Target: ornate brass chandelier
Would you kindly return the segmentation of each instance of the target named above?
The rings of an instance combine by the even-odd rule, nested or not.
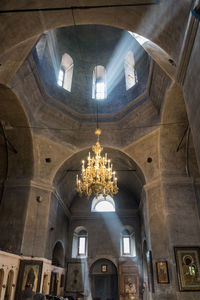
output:
[[[96,144],[92,146],[92,151],[96,154],[92,158],[89,151],[88,160],[86,168],[85,167],[85,162],[83,159],[82,164],[81,175],[81,179],[78,178],[78,174],[76,177],[76,190],[80,195],[85,194],[89,198],[93,192],[97,198],[100,193],[105,197],[108,195],[112,195],[118,193],[117,179],[115,175],[115,171],[112,170],[112,165],[110,159],[107,158],[107,152],[104,157],[101,156],[102,148],[99,142],[99,138],[101,131],[99,128],[95,130],[95,135],[97,135],[97,140]]]

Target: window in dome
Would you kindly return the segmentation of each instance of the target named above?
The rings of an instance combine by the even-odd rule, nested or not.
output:
[[[64,70],[62,69],[60,69],[58,77],[58,81],[57,82],[59,86],[63,87],[64,79]]]
[[[69,55],[65,53],[62,57],[61,64],[58,76],[57,84],[62,87],[66,90],[70,92],[71,92],[72,81],[73,71],[73,61],[70,55]]]
[[[111,196],[107,196],[105,199],[102,194],[98,198],[94,198],[92,202],[92,206],[91,211],[94,212],[115,212],[115,205],[114,201]]]
[[[125,59],[124,65],[125,75],[126,86],[126,90],[128,90],[134,86],[138,81],[137,79],[137,75],[135,69],[135,63],[134,56],[132,51],[129,51],[126,56]]]
[[[104,67],[99,65],[94,68],[93,75],[93,80],[92,93],[92,97],[93,99],[102,100],[106,98],[106,72]]]

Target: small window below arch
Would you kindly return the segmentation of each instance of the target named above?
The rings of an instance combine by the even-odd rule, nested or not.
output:
[[[86,246],[87,232],[85,230],[81,230],[78,235],[78,256],[85,255],[86,255]]]
[[[92,97],[93,99],[102,100],[106,98],[106,71],[104,67],[100,65],[99,65],[95,67],[93,73],[93,78],[92,93]]]
[[[122,249],[123,255],[130,255],[131,253],[131,247],[130,234],[128,230],[123,230],[122,235]]]
[[[115,212],[115,203],[112,197],[108,195],[105,199],[103,195],[99,195],[98,197],[93,199],[91,209],[92,212]]]
[[[87,253],[88,237],[87,231],[83,227],[80,227],[76,228],[73,235],[72,252],[72,257],[74,258],[83,257],[87,257]]]
[[[135,239],[134,234],[131,228],[125,228],[121,233],[121,256],[127,256],[132,257],[136,256],[135,245]],[[129,227],[131,226],[126,226]]]
[[[135,69],[135,63],[134,56],[132,51],[129,51],[126,56],[125,59],[124,64],[125,76],[126,86],[126,90],[128,90],[134,86],[138,81],[137,79],[137,75]]]
[[[60,69],[58,75],[57,84],[61,87],[62,87],[66,90],[70,92],[71,92],[72,80],[73,73],[73,69],[74,63],[73,65],[73,60],[70,55],[69,55],[65,53],[62,57]]]

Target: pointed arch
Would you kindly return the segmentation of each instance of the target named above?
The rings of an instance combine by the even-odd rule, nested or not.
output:
[[[58,77],[57,84],[62,87],[66,90],[70,92],[71,92],[72,82],[73,73],[73,69],[74,65],[72,57],[69,54],[65,53],[62,57],[59,73],[58,72]]]

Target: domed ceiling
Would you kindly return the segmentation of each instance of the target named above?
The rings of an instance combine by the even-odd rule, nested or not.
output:
[[[47,94],[59,103],[63,104],[76,113],[83,115],[91,115],[96,114],[97,100],[98,102],[99,114],[116,114],[127,108],[129,111],[131,108],[130,104],[134,104],[134,100],[144,93],[147,87],[149,72],[150,58],[141,46],[129,32],[119,29],[107,26],[97,25],[82,25],[80,26],[73,26],[56,29],[41,36],[33,51],[33,57],[43,85]],[[106,82],[107,96],[101,100],[92,99],[93,72],[94,68],[99,65],[104,66],[106,74]],[[71,90],[70,92],[57,84],[62,57],[66,53],[73,59],[73,70]],[[136,83],[131,88],[127,89],[125,76],[132,77],[132,74],[125,74],[125,60],[127,55],[130,51],[134,54]]]
[[[160,122],[163,101],[171,80],[161,68],[153,61],[130,33],[121,29],[100,25],[82,25],[54,29],[43,33],[11,81],[10,86],[21,102],[27,114],[31,127],[36,134],[42,135],[68,147],[73,151],[84,149],[95,142],[94,130],[97,125],[97,110],[98,114],[99,125],[102,130],[101,142],[103,146],[119,149],[123,148],[155,129]],[[105,69],[105,77],[107,94],[105,99],[94,99],[92,93],[94,68],[102,65]],[[68,90],[58,85],[58,78],[61,67],[62,57],[66,54],[70,56],[73,63],[73,69],[71,89]],[[132,62],[134,73],[125,72],[126,57],[128,53],[132,53],[134,58]],[[126,79],[135,77],[135,84],[128,88]]]

